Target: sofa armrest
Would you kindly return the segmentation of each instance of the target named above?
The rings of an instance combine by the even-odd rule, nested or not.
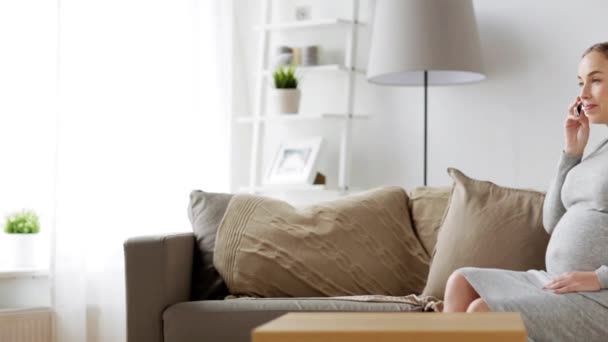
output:
[[[127,342],[163,342],[163,327],[162,314],[167,307],[173,304],[190,300],[193,253],[195,238],[192,233],[185,233],[131,238],[124,243],[125,263],[127,326]]]

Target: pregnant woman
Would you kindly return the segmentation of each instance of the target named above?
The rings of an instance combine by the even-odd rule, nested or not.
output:
[[[551,236],[546,253],[546,271],[532,270],[525,272],[467,267],[455,271],[448,281],[445,295],[444,312],[508,311],[521,313],[531,341],[608,341],[608,138],[583,159],[583,153],[588,141],[591,124],[608,124],[608,42],[594,45],[583,54],[578,71],[580,94],[569,108],[564,126],[565,134],[565,147],[561,154],[557,174],[546,194],[543,209],[543,221],[545,229]],[[579,115],[577,107],[582,109]]]

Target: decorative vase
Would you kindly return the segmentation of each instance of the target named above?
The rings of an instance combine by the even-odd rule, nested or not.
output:
[[[35,268],[37,265],[37,249],[38,234],[11,234],[5,233],[5,243],[8,252],[6,255],[10,261],[12,258],[12,263],[9,264],[10,267],[16,269],[26,269]]]
[[[273,94],[273,101],[274,107],[272,112],[275,114],[298,114],[301,92],[298,88],[281,89],[275,88]]]

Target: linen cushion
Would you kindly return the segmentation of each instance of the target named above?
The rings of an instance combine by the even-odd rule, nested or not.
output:
[[[230,202],[224,218],[218,230],[214,263],[232,294],[259,297],[317,297],[374,294],[383,295],[405,295],[421,292],[428,270],[428,259],[422,246],[416,237],[412,227],[407,205],[408,199],[406,192],[399,187],[386,187],[372,190],[316,205],[300,208],[296,208],[285,202],[269,198],[249,195],[235,195]]]
[[[542,221],[543,193],[537,191],[502,187],[490,182],[471,179],[455,168],[449,168],[448,172],[454,182],[447,209],[439,231],[426,286],[422,295],[443,298],[446,283],[452,272],[461,267],[472,267],[495,268],[522,271],[545,268],[545,251],[550,237],[544,230]]]

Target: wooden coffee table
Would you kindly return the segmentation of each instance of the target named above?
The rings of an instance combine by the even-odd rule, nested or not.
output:
[[[361,342],[365,341],[378,342],[402,342],[406,341],[427,342],[479,342],[483,341],[502,342],[527,342],[527,334],[523,321],[518,313],[492,312],[488,313],[356,313],[288,313],[253,330],[252,335],[252,342]]]

